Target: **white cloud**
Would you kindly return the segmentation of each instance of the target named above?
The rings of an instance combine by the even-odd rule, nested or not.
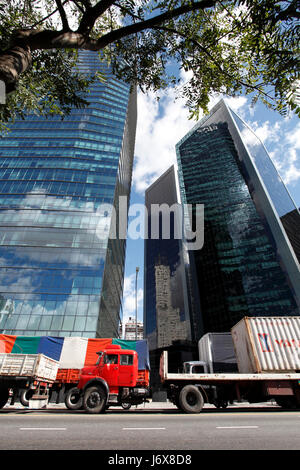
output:
[[[299,160],[298,163],[298,168],[297,165],[297,154],[295,148],[291,148],[289,156],[287,161],[287,165],[283,172],[283,178],[286,184],[289,184],[294,183],[299,180],[300,180],[300,169]]]
[[[262,125],[260,124],[256,121],[255,121],[250,124],[250,126],[253,130],[254,131],[256,136],[264,143],[270,141],[273,143],[279,141],[280,137],[280,126],[279,122],[274,123],[276,124],[271,124],[270,121],[265,121]]]
[[[122,322],[125,323],[130,316],[135,318],[136,306],[136,302],[135,279],[136,275],[134,272],[132,275],[126,276],[124,280],[123,303],[123,318]],[[137,292],[137,301],[138,313],[140,308],[143,304],[143,289],[138,287]]]
[[[138,122],[135,153],[135,164],[133,174],[133,184],[136,191],[142,194],[152,183],[172,165],[177,165],[175,146],[183,136],[192,129],[196,122],[188,119],[189,113],[184,99],[179,97],[175,89],[170,87],[165,92],[158,102],[154,93],[144,94],[138,93]],[[247,98],[243,97],[227,98],[226,101],[233,110],[242,114],[247,106]],[[211,108],[221,99],[221,95],[215,95],[211,97],[209,108]],[[189,74],[181,74],[182,82],[185,83],[189,78]]]
[[[237,113],[243,118],[244,116],[245,110],[249,107],[247,98],[242,96],[238,96],[240,97],[233,97],[225,98],[225,100],[228,105],[233,111]]]
[[[176,164],[176,159],[175,146],[178,142],[191,128],[193,124],[188,118],[188,111],[182,98],[176,98],[174,89],[168,89],[165,93],[160,102],[157,101],[155,95],[151,93],[147,95],[139,93],[138,98],[138,124],[135,154],[136,154],[134,171],[133,172],[133,184],[138,192],[143,193],[148,186],[173,164]]]
[[[273,162],[285,184],[296,186],[300,180],[300,161],[299,157],[300,139],[300,124],[298,123],[294,126],[289,122],[285,120],[280,126],[278,122],[273,125],[273,129],[269,129],[269,133],[267,126],[261,126],[260,131],[261,137],[263,141],[267,141],[267,147]]]
[[[135,156],[135,164],[133,174],[133,183],[135,190],[141,194],[165,171],[172,165],[177,166],[175,146],[184,135],[191,130],[196,123],[188,119],[189,114],[183,98],[178,98],[174,88],[168,88],[158,103],[155,94],[138,94],[138,123]],[[294,124],[294,119],[275,118],[273,113],[268,114],[265,109],[260,112],[258,107],[251,107],[249,99],[243,95],[238,97],[224,97],[229,107],[248,123],[255,133],[265,145],[284,182],[288,184],[297,185],[300,179],[300,165],[298,152],[300,145],[300,123]],[[210,109],[223,97],[215,94],[210,101]],[[182,79],[187,80],[186,74]]]
[[[298,125],[294,128],[292,132],[290,132],[287,136],[287,142],[295,149],[299,149],[300,147],[300,123],[298,123]]]

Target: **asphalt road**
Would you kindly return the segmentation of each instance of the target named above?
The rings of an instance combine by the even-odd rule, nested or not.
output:
[[[0,411],[0,450],[109,450],[114,457],[117,450],[160,450],[164,451],[213,450],[300,450],[300,411],[290,411],[277,408],[239,408],[220,410],[213,408],[204,409],[199,415],[187,415],[171,407],[163,409],[163,404],[161,409],[152,409],[134,408],[128,411],[117,409],[109,409],[105,414],[89,415],[82,411],[75,412],[64,409],[29,410],[25,409],[4,409]]]

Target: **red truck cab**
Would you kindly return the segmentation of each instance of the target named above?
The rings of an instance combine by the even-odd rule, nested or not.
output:
[[[117,345],[112,345],[99,353],[99,358],[95,366],[85,367],[80,371],[79,381],[77,386],[83,399],[83,406],[85,410],[91,413],[97,413],[102,412],[109,406],[114,404],[119,406],[123,403],[139,404],[143,402],[148,395],[148,387],[139,387],[138,355],[136,351],[123,349]]]

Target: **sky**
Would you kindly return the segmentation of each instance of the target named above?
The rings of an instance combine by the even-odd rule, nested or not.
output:
[[[167,88],[158,102],[155,95],[138,93],[138,116],[131,198],[131,204],[144,204],[144,194],[146,189],[162,174],[172,165],[176,163],[175,146],[184,135],[192,129],[197,121],[188,119],[188,112],[183,99],[177,98],[173,88]],[[264,144],[297,206],[300,207],[300,119],[294,115],[284,117],[260,103],[251,108],[251,95],[232,98],[223,97],[227,103],[243,120],[247,122]],[[138,305],[138,321],[143,321],[143,292],[144,242],[142,238],[134,240],[128,239],[127,244],[123,301],[123,324],[129,316],[135,317],[135,289],[136,267],[139,266],[137,295]],[[211,98],[210,109],[222,98],[220,95]],[[133,214],[129,218],[129,222],[140,214]]]
[[[176,159],[175,146],[184,135],[192,129],[197,122],[188,119],[188,112],[183,99],[176,99],[176,92],[170,87],[164,93],[158,102],[154,94],[146,94],[138,93],[138,116],[131,198],[131,204],[144,204],[144,191],[151,184],[174,163],[176,167]],[[296,116],[284,118],[274,111],[268,110],[264,105],[257,103],[253,109],[250,105],[251,96],[225,99],[230,107],[243,119],[247,122],[263,142],[297,206],[300,207],[300,120]],[[137,296],[138,302],[138,321],[143,321],[143,276],[144,254],[144,241],[140,239],[132,240],[128,239],[127,243],[123,301],[123,321],[130,316],[135,317],[135,289],[136,267],[139,267]],[[211,98],[210,109],[221,99],[220,95]],[[181,78],[183,83],[190,77],[183,74]],[[60,25],[59,14],[56,18]]]

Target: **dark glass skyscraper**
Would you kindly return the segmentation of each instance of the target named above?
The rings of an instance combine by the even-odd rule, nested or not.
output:
[[[201,250],[194,252],[204,331],[227,331],[244,316],[265,316],[298,315],[300,303],[300,274],[295,242],[300,232],[300,218],[299,213],[263,145],[247,125],[221,101],[214,107],[209,116],[202,119],[176,146],[178,162],[180,186],[183,202],[191,204],[201,203],[205,205],[205,221],[204,246]],[[293,221],[294,227],[290,231],[286,230],[288,222],[285,216],[295,210]]]
[[[9,334],[78,336],[93,337],[117,337],[123,284],[125,249],[125,240],[110,237],[113,204],[118,214],[118,197],[130,195],[136,123],[136,93],[126,84],[116,79],[104,63],[100,64],[97,53],[81,52],[79,56],[79,69],[83,74],[103,70],[107,81],[94,83],[87,98],[90,104],[86,109],[75,109],[62,121],[59,116],[46,119],[31,114],[11,125],[11,132],[0,139],[0,332]]]
[[[153,399],[164,400],[159,372],[160,357],[163,349],[168,349],[169,355],[168,367],[170,371],[178,371],[178,364],[182,364],[184,361],[197,359],[195,341],[202,331],[199,322],[200,315],[197,291],[192,289],[191,265],[184,241],[180,235],[181,221],[177,208],[181,213],[179,188],[175,170],[173,165],[151,185],[145,192],[145,208],[146,212],[145,233],[149,236],[145,238],[144,247],[144,335],[148,341],[150,351],[151,375],[150,379]],[[155,226],[159,230],[154,230]]]
[[[174,167],[171,167],[162,175],[145,191],[145,206],[147,213],[146,224],[148,235],[145,240],[144,287],[144,333],[149,342],[150,350],[158,349],[171,346],[174,341],[187,341],[193,338],[192,333],[195,329],[193,322],[195,315],[196,303],[191,294],[189,283],[189,259],[182,239],[177,237],[175,224],[181,223],[176,216],[175,205],[179,203],[179,190]],[[155,213],[151,210],[158,206],[162,211],[158,214],[159,230],[156,238],[151,236],[152,228],[155,223]],[[163,237],[164,227],[169,229],[170,236]]]

